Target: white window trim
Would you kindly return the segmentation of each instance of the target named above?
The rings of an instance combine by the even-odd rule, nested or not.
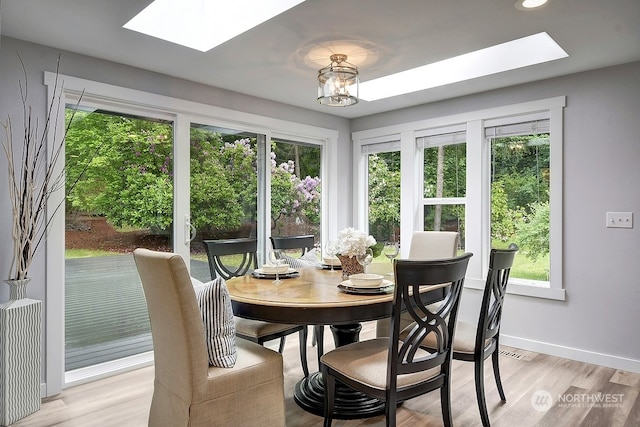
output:
[[[431,206],[436,205],[458,205],[462,204],[462,205],[466,204],[466,197],[445,197],[441,198],[422,198],[422,204]]]
[[[44,83],[47,87],[48,105],[54,105],[59,109],[50,115],[59,121],[49,126],[48,143],[62,139],[65,127],[65,104],[75,104],[82,96],[82,105],[92,106],[149,117],[167,119],[174,122],[174,170],[177,177],[174,185],[189,188],[189,143],[179,143],[189,139],[189,122],[213,122],[218,126],[240,129],[265,135],[312,143],[322,146],[322,161],[323,194],[321,202],[322,216],[321,237],[337,233],[338,187],[335,177],[337,173],[338,130],[302,124],[146,92],[59,74],[52,72],[44,72]],[[51,219],[50,230],[46,243],[46,358],[44,395],[49,396],[59,393],[71,384],[65,379],[64,312],[64,212],[59,212]],[[190,231],[177,225],[174,229],[175,250],[188,260],[189,254],[186,242]],[[176,192],[174,199],[174,217],[178,219],[187,217],[189,204],[188,194]],[[56,80],[61,91],[60,103],[51,104]],[[49,200],[54,206],[65,197],[63,188]],[[102,376],[106,374],[98,366],[95,374]]]
[[[401,241],[410,241],[412,230],[422,229],[421,213],[424,200],[416,183],[422,173],[421,155],[415,140],[417,136],[424,136],[432,128],[455,126],[466,123],[467,133],[467,184],[465,224],[467,229],[465,249],[475,254],[470,261],[465,286],[472,289],[483,289],[489,259],[488,242],[490,241],[489,216],[490,196],[487,192],[489,175],[488,171],[489,163],[483,160],[489,155],[484,136],[484,125],[487,120],[496,123],[509,121],[509,117],[527,115],[534,117],[544,115],[550,118],[551,134],[550,138],[552,171],[550,186],[550,199],[552,207],[550,222],[550,244],[553,255],[550,259],[550,287],[533,286],[522,280],[511,278],[507,292],[512,294],[565,301],[566,293],[563,287],[562,250],[562,233],[563,203],[562,189],[563,175],[562,171],[563,159],[563,109],[566,104],[566,96],[550,98],[441,117],[354,132],[352,132],[354,161],[354,180],[357,198],[355,217],[357,227],[363,229],[367,227],[366,171],[362,153],[362,145],[401,139]],[[407,256],[408,245],[403,245],[401,256]],[[477,230],[473,234],[467,230]]]

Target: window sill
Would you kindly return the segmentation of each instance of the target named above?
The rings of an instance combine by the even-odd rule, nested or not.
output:
[[[566,294],[564,289],[521,284],[522,283],[514,283],[514,281],[510,281],[507,287],[507,294],[518,295],[539,298],[563,301],[566,300]],[[483,290],[485,285],[485,279],[479,279],[467,278],[465,281],[465,288]]]

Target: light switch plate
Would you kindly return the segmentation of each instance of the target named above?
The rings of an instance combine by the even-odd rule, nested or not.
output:
[[[633,228],[633,212],[606,212],[606,227],[611,228]]]

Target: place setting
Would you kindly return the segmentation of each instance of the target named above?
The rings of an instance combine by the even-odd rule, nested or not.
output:
[[[391,292],[393,289],[394,284],[392,281],[385,279],[383,275],[368,273],[358,273],[351,276],[346,280],[337,285],[341,292],[356,294],[385,294]]]
[[[252,273],[254,277],[262,279],[274,279],[272,283],[277,284],[282,283],[280,279],[286,279],[299,276],[299,272],[288,264],[283,258],[280,250],[274,250],[269,252],[269,263],[265,264],[260,268],[255,269]]]

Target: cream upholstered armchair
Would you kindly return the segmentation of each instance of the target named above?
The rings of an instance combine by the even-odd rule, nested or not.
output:
[[[148,307],[153,339],[155,372],[154,389],[149,418],[149,426],[185,427],[206,426],[285,426],[283,367],[282,355],[247,340],[236,340],[237,360],[232,368],[210,367],[203,321],[192,283],[183,259],[177,254],[135,249],[134,256],[143,287]]]
[[[413,260],[432,260],[450,258],[456,256],[460,241],[459,232],[437,231],[415,231],[412,235],[408,259]],[[377,321],[376,328],[376,333],[377,337],[385,337],[389,336],[389,319],[382,319]],[[412,321],[410,317],[405,312],[401,316],[401,330],[409,325]]]

